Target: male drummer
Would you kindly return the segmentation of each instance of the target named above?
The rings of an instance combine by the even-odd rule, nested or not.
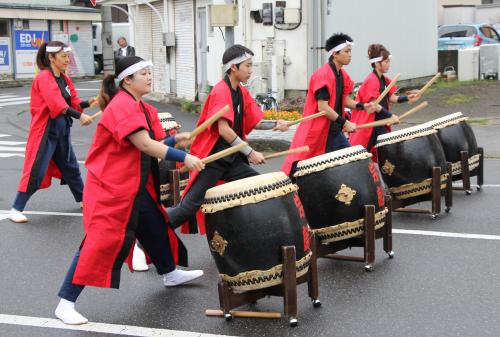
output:
[[[249,80],[252,73],[252,59],[253,53],[250,49],[238,44],[227,49],[223,55],[223,70],[226,76],[213,87],[205,102],[197,125],[201,124],[216,113],[226,105],[233,107],[215,123],[196,137],[191,145],[190,153],[201,158],[244,142],[247,136],[259,123],[263,117],[263,113],[251,96],[249,92],[241,83]],[[203,172],[192,172],[181,202],[176,206],[168,210],[169,219],[174,229],[189,220],[191,226],[194,222],[193,218],[204,200],[205,192],[216,185],[218,181],[223,180],[227,182],[258,175],[257,171],[250,167],[249,163],[256,165],[266,163],[263,154],[255,150],[251,146],[246,146],[238,153],[225,157],[207,165]],[[276,128],[281,131],[286,131],[288,128],[285,122],[280,120],[276,123]],[[203,235],[205,231],[203,217],[199,216],[200,231]],[[183,233],[188,232],[188,228],[183,225]],[[190,232],[196,232],[196,229],[190,226]]]
[[[343,67],[351,62],[352,48],[354,44],[351,37],[342,33],[338,33],[331,36],[326,42],[325,48],[328,52],[328,62],[316,71],[310,78],[303,116],[311,115],[320,111],[324,111],[328,114],[300,124],[292,141],[290,148],[295,148],[306,145],[310,148],[310,152],[303,152],[287,156],[281,170],[292,177],[298,161],[310,158],[322,154],[351,146],[343,132],[352,132],[356,131],[356,125],[347,120],[344,110],[346,106],[351,109],[365,110],[371,112],[375,112],[375,105],[371,103],[356,102],[349,96],[353,89],[353,82]]]

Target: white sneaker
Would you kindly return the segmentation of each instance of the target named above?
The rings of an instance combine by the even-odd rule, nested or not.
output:
[[[55,316],[60,319],[64,323],[70,325],[78,325],[88,323],[88,319],[83,316],[75,310],[74,306],[74,302],[71,302],[64,299],[61,299],[55,311]]]
[[[83,202],[81,202],[79,203],[80,209],[84,210],[83,209]]]
[[[164,275],[163,278],[164,285],[167,287],[177,286],[191,281],[196,279],[200,277],[204,274],[202,270],[192,270],[188,271],[186,270],[176,269],[171,272]]]
[[[134,271],[145,271],[149,270],[149,268],[147,264],[145,253],[139,248],[137,244],[136,244],[133,251],[132,266]]]
[[[22,214],[23,213],[19,211],[14,208],[13,207],[10,211],[10,220],[16,223],[25,223],[28,221],[27,217]]]

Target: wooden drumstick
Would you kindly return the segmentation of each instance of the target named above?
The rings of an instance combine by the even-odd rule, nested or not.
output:
[[[286,122],[286,125],[289,127],[300,123],[323,116],[324,116],[328,113],[325,111],[321,111],[319,112],[305,117],[292,121]],[[273,131],[275,131],[277,130],[276,126],[274,129],[273,127]]]
[[[90,117],[91,120],[93,121],[102,114],[102,110],[99,111],[91,116]]]
[[[91,103],[89,107],[92,108],[99,105],[98,96],[95,96],[94,99],[95,100],[92,104]]]
[[[279,312],[267,312],[245,311],[241,311],[231,310],[230,313],[233,317],[246,318],[257,318],[276,319],[280,319],[281,317],[281,313]],[[209,309],[205,310],[205,315],[208,316],[223,317],[224,314],[222,310],[212,309]]]
[[[386,88],[373,103],[376,105],[380,104],[380,103],[389,92],[396,83],[399,78],[401,75],[401,73],[398,73],[393,79],[390,83]]]
[[[275,153],[268,155],[263,158],[266,160],[284,156],[291,154],[305,152],[309,151],[309,146],[304,146],[300,147]]]
[[[441,74],[439,71],[435,76],[424,85],[420,90],[420,95],[424,95],[422,94],[436,81],[438,80],[441,75]]]
[[[399,117],[399,119],[400,121],[405,118],[418,111],[428,106],[428,102],[426,101],[425,101],[411,109]]]
[[[388,125],[389,124],[391,124],[392,120],[392,118],[388,118],[364,124],[362,124],[357,126],[356,129],[360,129],[371,128]]]
[[[246,142],[244,142],[213,154],[201,160],[204,164],[207,164],[222,158],[229,155],[233,154],[239,151],[248,145]],[[184,166],[179,170],[181,174],[182,173],[188,172],[190,170],[186,167],[188,166]]]
[[[215,114],[209,118],[199,126],[191,132],[190,139],[192,139],[202,132],[216,121],[226,113],[229,111],[229,105],[225,105],[224,107]]]
[[[381,126],[388,125],[392,124],[392,120],[391,118],[388,118],[380,120],[377,121],[359,125],[355,128],[358,129],[371,128]],[[399,117],[400,121],[405,118],[406,118],[412,114],[428,106],[428,103],[429,102],[425,101],[411,109]]]

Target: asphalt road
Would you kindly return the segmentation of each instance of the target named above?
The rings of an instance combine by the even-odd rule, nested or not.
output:
[[[13,224],[7,218],[0,221],[0,336],[117,336],[112,328],[121,325],[160,329],[158,335],[180,336],[191,332],[218,335],[263,336],[499,336],[500,282],[499,264],[497,258],[500,254],[500,223],[497,212],[500,207],[500,160],[486,160],[485,189],[468,197],[461,192],[454,192],[454,206],[450,214],[443,214],[435,221],[425,215],[395,214],[393,218],[395,259],[389,260],[382,250],[381,242],[377,243],[375,271],[367,274],[360,263],[325,260],[319,260],[320,298],[324,306],[315,310],[308,299],[306,285],[299,286],[299,327],[291,329],[285,320],[236,319],[229,323],[222,319],[205,317],[204,309],[218,307],[217,284],[217,270],[208,249],[206,238],[198,235],[183,235],[182,239],[188,248],[190,256],[190,268],[202,268],[206,273],[200,281],[184,287],[166,289],[154,270],[133,274],[123,267],[121,290],[86,288],[76,306],[92,322],[107,323],[93,331],[78,331],[41,327],[36,318],[54,318],[53,311],[58,301],[56,294],[74,253],[82,238],[82,223],[79,209],[66,186],[53,185],[50,189],[38,191],[28,203],[27,212],[56,212],[52,214],[28,214],[30,221],[26,224]],[[29,96],[29,88],[0,89],[0,136],[0,153],[0,210],[7,211],[12,205],[23,164],[22,145],[10,142],[25,142],[29,119],[28,106],[21,98]],[[84,160],[95,126],[84,128],[75,124],[72,131],[74,146],[79,160]],[[499,129],[492,127],[474,127],[479,144],[485,144],[486,154],[500,149]],[[282,311],[282,301],[278,298],[268,298],[242,310]],[[95,96],[98,82],[83,82],[76,85],[82,97]],[[184,113],[174,113],[186,130],[191,130],[196,120],[196,116]],[[277,159],[258,169],[262,172],[278,171],[281,161]],[[453,233],[485,235],[478,237],[453,237]],[[411,234],[403,230],[419,230],[429,235]],[[174,111],[175,107],[158,105],[161,110]],[[149,330],[137,330],[136,335],[150,335]],[[19,97],[17,101],[5,101],[7,95]],[[20,105],[1,105],[8,102],[20,102]],[[350,253],[362,254],[360,249],[353,249]],[[13,324],[4,324],[13,319],[18,320]],[[444,237],[436,232],[445,232]]]

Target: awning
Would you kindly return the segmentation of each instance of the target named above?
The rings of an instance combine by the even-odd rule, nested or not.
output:
[[[101,15],[99,11],[95,9],[73,6],[55,6],[33,5],[11,4],[8,5],[4,4],[0,4],[0,18],[19,19],[50,20],[90,21],[101,21]]]

